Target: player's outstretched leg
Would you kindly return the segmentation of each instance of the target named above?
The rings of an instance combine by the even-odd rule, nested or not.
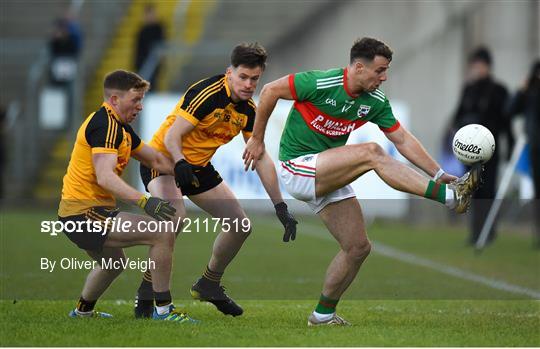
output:
[[[318,197],[325,195],[349,184],[368,171],[374,170],[383,181],[394,189],[430,199],[444,204],[451,209],[455,209],[459,213],[465,212],[472,194],[479,186],[482,169],[475,166],[470,172],[455,182],[452,186],[434,181],[421,174],[403,163],[391,157],[377,143],[364,143],[362,144],[348,145],[327,150],[319,154],[317,160],[316,183],[316,193]]]

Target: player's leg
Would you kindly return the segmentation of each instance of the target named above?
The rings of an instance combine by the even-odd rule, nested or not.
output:
[[[125,222],[129,221],[135,229],[123,231],[112,230],[104,244],[105,247],[125,247],[137,245],[149,245],[149,258],[153,265],[151,269],[152,283],[156,305],[154,309],[153,318],[159,320],[163,320],[179,322],[197,322],[185,314],[178,311],[174,308],[170,291],[170,278],[172,267],[172,260],[176,235],[179,223],[174,221],[164,222],[156,222],[153,218],[124,212],[118,214],[117,218]],[[149,222],[159,223],[159,229],[143,229],[149,225]]]
[[[203,193],[188,196],[194,203],[215,218],[219,218],[223,225],[230,229],[223,229],[215,239],[212,251],[212,255],[204,273],[201,277],[193,286],[191,290],[192,296],[197,299],[209,301],[215,305],[221,312],[235,316],[241,315],[244,311],[232,299],[225,294],[223,289],[220,285],[221,278],[226,268],[234,258],[251,232],[251,227],[241,224],[248,219],[239,202],[225,182],[221,182],[219,185]]]
[[[172,227],[164,226],[156,232],[145,228],[150,222],[158,223],[150,217],[128,213],[104,207],[95,207],[90,209],[82,215],[63,218],[62,221],[71,220],[77,223],[84,223],[88,220],[102,222],[99,226],[82,225],[75,232],[65,233],[70,239],[89,254],[97,263],[94,269],[87,278],[78,307],[79,312],[94,316],[93,307],[99,297],[122,270],[113,268],[119,266],[115,261],[122,261],[125,257],[121,248],[138,245],[150,245],[149,256],[155,269],[152,271],[157,275],[156,292],[169,292],[169,284],[172,256],[172,251],[174,244],[174,233]],[[103,261],[109,265],[102,265]],[[126,227],[127,222],[130,226]]]
[[[442,183],[437,183],[390,156],[377,143],[365,143],[361,144],[349,145],[327,150],[319,154],[317,159],[316,182],[315,188],[317,197],[330,193],[350,183],[366,172],[374,170],[383,181],[394,189],[431,199],[443,203],[459,212],[464,212],[468,205],[472,192],[479,186],[481,168],[475,167],[458,182],[459,186],[454,189]]]
[[[94,307],[97,301],[114,280],[123,270],[121,267],[123,263],[113,263],[125,260],[125,254],[121,248],[104,248],[100,251],[94,251],[86,250],[87,254],[96,262],[96,267],[88,274],[78,303],[75,310],[69,316],[89,316],[110,317],[110,314],[94,311]],[[102,266],[103,262],[110,263],[109,265],[119,266],[121,268],[107,268],[107,264]]]
[[[185,206],[181,191],[176,186],[173,176],[165,175],[158,176],[155,172],[153,178],[148,182],[146,186],[151,195],[161,198],[168,201],[176,208],[176,213],[173,222],[179,222],[186,214]],[[151,273],[148,269],[143,275],[141,283],[137,291],[135,302],[134,313],[136,318],[148,318],[152,316],[154,308],[154,298],[152,284],[152,277]],[[176,236],[181,230],[182,225],[179,224],[176,232]],[[145,169],[149,172],[155,170]],[[142,165],[141,167],[141,173],[143,172]]]
[[[174,177],[169,175],[162,175],[155,178],[149,182],[148,186],[148,190],[152,196],[158,197],[170,202],[176,209],[175,218],[172,220],[176,222],[178,219],[182,219],[186,216],[186,211],[182,193],[176,185]],[[176,236],[181,231],[182,225],[179,225],[179,229],[176,233]]]
[[[340,245],[341,250],[336,256],[328,268],[323,288],[323,294],[334,299],[339,299],[354,279],[361,265],[370,252],[370,243],[368,239],[364,220],[360,204],[356,198],[349,198],[341,201],[329,204],[319,212],[319,215],[332,235],[334,236]]]
[[[129,222],[133,230],[129,229],[122,231],[115,228],[111,230],[103,247],[127,247],[139,245],[149,245],[149,257],[155,266],[152,270],[152,275],[154,292],[161,292],[169,289],[172,258],[172,254],[174,249],[175,231],[174,221],[168,222],[157,222],[151,217],[124,212],[120,212],[116,217],[116,221]],[[159,224],[159,229],[155,230],[146,228],[154,224]]]
[[[172,222],[157,222],[153,219],[149,217],[125,212],[121,212],[116,215],[116,220],[124,223],[129,222],[130,228],[123,230],[118,230],[119,225],[115,225],[107,235],[102,247],[115,249],[132,246],[141,245],[145,245],[149,246],[149,257],[153,282],[153,290],[156,301],[153,317],[160,320],[167,320],[179,322],[193,322],[187,315],[176,311],[172,303],[172,299],[170,289],[170,278],[172,266],[172,257],[176,235],[176,228]],[[101,292],[103,289],[94,285],[92,289],[85,288],[87,293],[94,294]],[[159,224],[159,230],[147,229],[148,226]],[[90,281],[94,281],[97,278],[93,277]]]
[[[252,230],[250,229],[243,229],[241,222],[247,218],[247,217],[238,200],[225,182],[221,182],[219,185],[203,193],[189,196],[190,200],[213,217],[220,219],[220,222],[229,224],[231,229],[224,229],[219,233],[214,242],[212,255],[208,265],[212,271],[222,273],[236,255]]]
[[[322,196],[334,191],[352,182],[363,174],[371,170],[376,171],[380,178],[393,188],[402,191],[421,196],[424,194],[429,181],[429,179],[419,173],[401,162],[396,160],[387,154],[379,144],[375,143],[363,143],[361,144],[348,145],[327,150],[319,154],[317,160],[316,183],[316,192],[317,196]]]
[[[340,317],[336,317],[335,308],[340,298],[355,278],[363,262],[367,257],[371,248],[367,235],[364,221],[360,205],[356,198],[350,198],[329,204],[318,213],[328,229],[338,242],[340,246],[340,250],[330,264],[327,270],[319,303],[308,321],[308,325],[332,324],[339,325],[349,324]]]
[[[122,273],[123,269],[121,267],[125,261],[125,255],[123,249],[119,248],[103,248],[103,251],[86,251],[89,256],[96,262],[96,267],[88,275],[81,294],[84,299],[96,300],[100,297],[113,281],[118,276]],[[107,267],[109,265],[113,266],[115,267]],[[106,263],[105,266],[101,264]]]

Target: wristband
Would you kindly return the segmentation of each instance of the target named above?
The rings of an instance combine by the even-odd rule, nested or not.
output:
[[[138,199],[137,204],[139,207],[144,208],[149,198],[149,195],[144,194]]]
[[[285,202],[281,201],[283,202],[277,203],[279,204],[274,205],[274,207],[276,211],[282,210],[286,210],[288,208]]]
[[[435,175],[434,174],[433,180],[436,181],[440,179],[445,173],[445,172],[441,167]]]

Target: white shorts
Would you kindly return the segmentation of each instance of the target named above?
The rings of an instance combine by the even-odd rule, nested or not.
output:
[[[330,203],[341,201],[348,198],[355,197],[354,191],[350,185],[345,186],[324,196],[317,197],[315,193],[315,184],[316,162],[318,154],[308,154],[297,158],[285,161],[280,161],[280,169],[279,173],[281,180],[289,194],[298,200],[306,202],[315,213],[317,213]]]

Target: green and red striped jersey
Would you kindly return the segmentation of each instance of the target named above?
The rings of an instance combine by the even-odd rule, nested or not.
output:
[[[394,116],[389,102],[384,93],[379,89],[369,92],[365,92],[356,97],[352,96],[347,85],[347,69],[340,68],[323,71],[310,71],[289,75],[289,86],[295,102],[289,113],[281,138],[280,144],[279,159],[285,161],[304,155],[318,153],[331,148],[345,145],[351,132],[368,122],[374,122],[383,132],[392,132],[401,126]]]

